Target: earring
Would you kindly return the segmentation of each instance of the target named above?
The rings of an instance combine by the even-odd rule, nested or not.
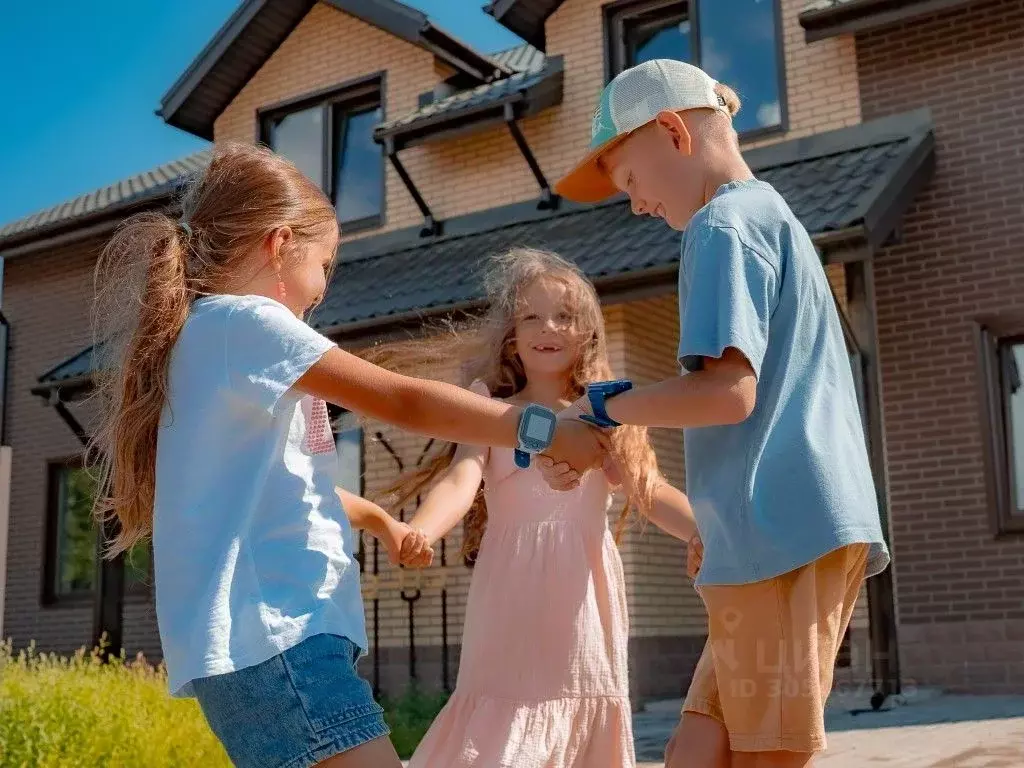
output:
[[[284,303],[287,297],[286,287],[281,276],[278,272],[277,293],[277,298],[279,302]]]

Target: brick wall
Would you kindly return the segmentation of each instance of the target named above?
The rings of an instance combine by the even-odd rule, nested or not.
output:
[[[1020,83],[1024,81],[1024,1],[994,0],[857,38],[864,119],[930,106],[936,126],[937,168],[933,183],[920,196],[904,223],[901,243],[880,253],[876,265],[878,313],[903,671],[908,679],[960,688],[1024,690],[1024,537],[995,540],[989,524],[978,397],[978,371],[970,329],[976,315],[1024,310],[1024,265],[1020,250],[1024,182],[1018,172],[1022,140]]]
[[[88,312],[92,270],[98,246],[95,242],[80,247],[57,250],[29,258],[9,260],[4,269],[4,312],[12,326],[10,367],[8,439],[13,451],[10,515],[7,590],[4,623],[5,633],[21,646],[35,640],[42,649],[69,652],[92,642],[92,605],[42,607],[44,543],[48,498],[48,462],[80,455],[80,444],[55,411],[29,392],[41,373],[80,350],[91,341]],[[130,596],[126,609],[125,646],[132,653],[142,650],[150,654],[158,651],[151,601]],[[84,419],[81,407],[72,407]]]

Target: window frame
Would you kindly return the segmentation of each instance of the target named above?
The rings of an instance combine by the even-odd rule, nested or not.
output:
[[[93,520],[93,525],[96,536],[96,555],[93,582],[89,589],[63,594],[57,593],[56,582],[58,563],[61,476],[64,471],[84,469],[85,463],[81,455],[47,461],[46,466],[47,479],[46,508],[44,519],[44,533],[42,567],[41,604],[45,607],[83,607],[93,605],[100,576],[101,560],[99,529]],[[133,602],[143,602],[149,600],[153,579],[153,560],[151,542],[146,542],[149,552],[149,562],[146,582],[129,582],[127,577],[126,554],[121,557],[121,567],[125,569],[124,587],[126,600]]]
[[[324,191],[333,204],[337,187],[334,171],[337,149],[334,145],[334,127],[335,115],[337,111],[352,112],[375,107],[381,110],[382,120],[386,114],[385,94],[386,90],[385,73],[379,72],[275,103],[257,110],[256,121],[256,133],[260,142],[273,150],[272,137],[272,125],[274,121],[290,114],[316,107],[323,109],[322,136],[324,150],[321,157],[321,172],[326,185]],[[383,146],[380,150],[381,174],[381,204],[380,213],[349,222],[339,222],[344,234],[361,232],[381,227],[386,223],[387,201],[386,187],[387,169]]]
[[[616,0],[603,6],[604,52],[605,82],[606,86],[625,66],[628,55],[624,21],[643,14],[663,12],[667,13],[675,6],[682,6],[690,23],[691,48],[694,66],[701,66],[701,42],[699,0]],[[781,4],[779,0],[769,0],[772,4],[775,30],[776,75],[779,92],[780,120],[778,125],[761,127],[738,133],[741,144],[761,139],[765,137],[784,134],[789,131],[788,97]]]
[[[980,425],[984,433],[982,438],[986,476],[987,503],[992,531],[997,538],[1024,535],[1024,514],[1016,513],[1016,504],[1013,473],[1013,447],[1010,443],[1010,401],[1006,394],[1005,368],[1002,364],[1002,350],[1007,346],[1024,343],[1024,315],[1010,318],[983,318],[975,321],[975,339],[977,347],[979,400],[981,411]]]
[[[62,594],[57,591],[56,579],[59,565],[60,504],[62,474],[67,471],[83,468],[83,463],[80,457],[69,457],[47,462],[46,468],[47,478],[46,510],[44,532],[44,552],[42,574],[42,604],[48,606],[84,606],[91,605],[94,599],[99,570],[99,560],[95,563],[93,584],[89,589]]]

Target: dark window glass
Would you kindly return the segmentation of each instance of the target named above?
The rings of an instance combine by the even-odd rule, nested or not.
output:
[[[340,224],[344,225],[380,217],[383,209],[384,183],[384,170],[381,147],[373,141],[373,130],[382,120],[381,110],[377,107],[357,112],[347,112],[340,107],[335,110],[334,125],[334,200]]]
[[[1003,388],[1008,476],[1010,481],[1011,499],[1009,514],[1015,516],[1024,516],[1024,387],[1021,382],[1024,371],[1024,341],[1001,343],[999,350],[999,354],[1003,375]]]
[[[292,161],[332,199],[343,233],[381,225],[386,203],[384,188],[385,171],[383,150],[373,139],[373,132],[383,119],[378,82],[341,89],[334,93],[305,100],[293,107],[275,108],[261,114],[262,139],[274,150]]]
[[[98,530],[93,517],[93,508],[97,487],[94,475],[81,467],[55,464],[53,471],[54,494],[53,499],[56,507],[53,511],[54,533],[50,550],[52,554],[52,579],[47,591],[52,598],[57,598],[89,594],[95,589],[98,565]],[[138,588],[151,583],[151,556],[148,542],[141,542],[125,554],[125,583],[128,588]]]
[[[290,160],[306,175],[319,186],[324,187],[323,161],[324,151],[323,108],[319,106],[284,115],[272,121],[271,135],[268,142],[274,150]]]
[[[692,61],[690,34],[690,23],[686,13],[680,9],[669,8],[669,13],[653,14],[626,22],[626,37],[628,49],[629,65],[631,66],[655,59],[676,59],[684,61]]]
[[[94,588],[97,560],[96,530],[92,515],[96,486],[94,478],[83,469],[63,467],[57,480],[56,559],[54,594],[61,596],[90,591]]]
[[[778,0],[696,0],[689,2],[674,0],[639,0],[611,5],[607,13],[611,76],[626,68],[657,58],[677,59],[697,64],[719,81],[733,88],[741,99],[742,109],[735,119],[735,126],[740,135],[781,128],[784,123],[784,88],[777,18]]]
[[[743,107],[733,122],[739,133],[782,126],[780,66],[781,47],[777,39],[776,4],[770,0],[701,0],[699,8],[700,42],[700,65],[715,79],[732,87],[740,97]]]
[[[994,530],[997,534],[1024,533],[1024,332],[1024,319],[995,318],[990,325],[979,325],[978,343],[980,367],[978,378],[985,419],[982,425],[989,489],[989,508]]]

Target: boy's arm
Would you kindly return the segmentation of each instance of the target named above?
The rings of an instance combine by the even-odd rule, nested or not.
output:
[[[653,427],[684,428],[737,424],[749,417],[755,407],[757,380],[753,369],[741,351],[731,347],[726,349],[720,358],[706,358],[703,369],[690,374],[669,379],[655,384],[634,389],[607,400],[606,409],[609,417],[620,423]],[[577,403],[587,413],[591,412],[587,397]]]
[[[605,401],[608,417],[617,422],[642,426],[683,428],[738,424],[750,416],[756,404],[757,383],[768,344],[770,320],[778,301],[779,281],[778,258],[770,259],[749,247],[733,227],[707,226],[688,243],[681,265],[680,318],[680,340],[677,357],[688,374],[623,393]],[[577,405],[591,413],[589,401],[584,397]]]
[[[442,479],[430,490],[410,524],[414,528],[422,531],[431,546],[449,532],[458,522],[462,520],[471,508],[482,480],[486,449],[469,446],[459,446],[448,470]]]

